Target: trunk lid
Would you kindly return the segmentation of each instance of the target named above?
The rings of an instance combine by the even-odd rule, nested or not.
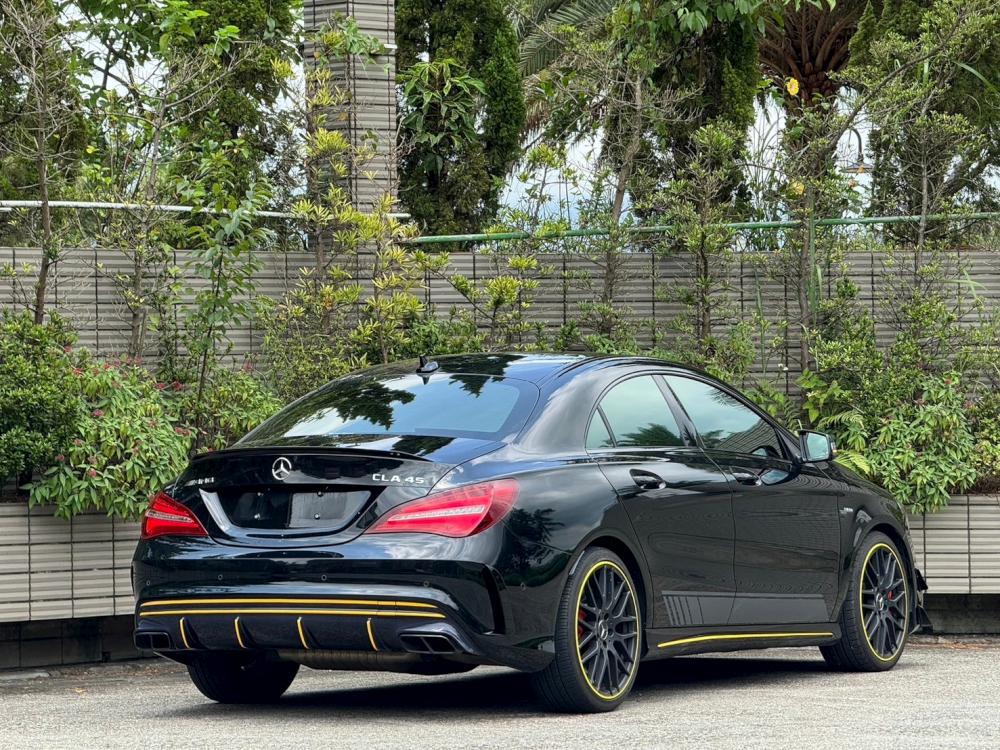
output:
[[[498,448],[499,442],[465,438],[408,436],[396,437],[382,435],[333,440],[292,439],[263,447],[250,443],[195,458],[171,490],[174,497],[194,511],[214,539],[222,543],[265,548],[286,548],[340,544],[355,538],[385,512],[399,504],[425,496],[445,474],[460,463]]]

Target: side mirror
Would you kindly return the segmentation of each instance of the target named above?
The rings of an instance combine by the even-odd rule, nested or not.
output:
[[[812,431],[801,431],[800,436],[800,452],[802,461],[807,463],[827,461],[832,460],[836,453],[834,442],[830,436],[824,433]]]

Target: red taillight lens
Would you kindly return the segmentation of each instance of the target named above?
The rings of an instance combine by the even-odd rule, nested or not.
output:
[[[397,507],[378,520],[366,533],[424,532],[449,537],[466,537],[486,530],[507,515],[516,500],[519,488],[515,480],[507,479],[466,486],[438,493]]]
[[[207,532],[199,521],[188,508],[182,505],[161,491],[154,496],[142,520],[141,533],[141,539],[146,540],[163,536],[207,536]]]

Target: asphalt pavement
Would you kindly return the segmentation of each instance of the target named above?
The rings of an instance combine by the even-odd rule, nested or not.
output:
[[[481,668],[459,676],[426,677],[303,670],[281,702],[270,706],[220,706],[207,701],[191,685],[183,668],[163,660],[17,673],[0,673],[0,749],[97,748],[312,748],[567,748],[578,750],[649,748],[803,748],[807,750],[889,748],[1000,748],[1000,640],[935,641],[911,642],[895,670],[880,674],[846,674],[829,672],[816,649],[788,649],[714,656],[684,657],[643,665],[631,698],[615,713],[587,716],[546,714],[536,701],[525,676],[498,668]]]

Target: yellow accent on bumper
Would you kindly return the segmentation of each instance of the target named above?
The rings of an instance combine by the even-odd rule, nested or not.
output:
[[[327,598],[190,598],[186,599],[155,600],[142,603],[140,608],[187,605],[222,604],[292,604],[386,606],[401,608],[416,608],[437,609],[436,605],[427,603],[392,600],[350,599]]]
[[[191,615],[235,614],[239,615],[258,614],[322,615],[329,616],[360,616],[383,617],[404,617],[445,619],[445,615],[434,612],[418,612],[363,610],[311,609],[236,608],[238,609],[194,609],[164,610],[140,613],[141,617]]]
[[[185,618],[181,616],[179,625],[180,627],[180,632],[182,641],[185,648],[190,649],[191,647],[187,637],[185,625]]]

